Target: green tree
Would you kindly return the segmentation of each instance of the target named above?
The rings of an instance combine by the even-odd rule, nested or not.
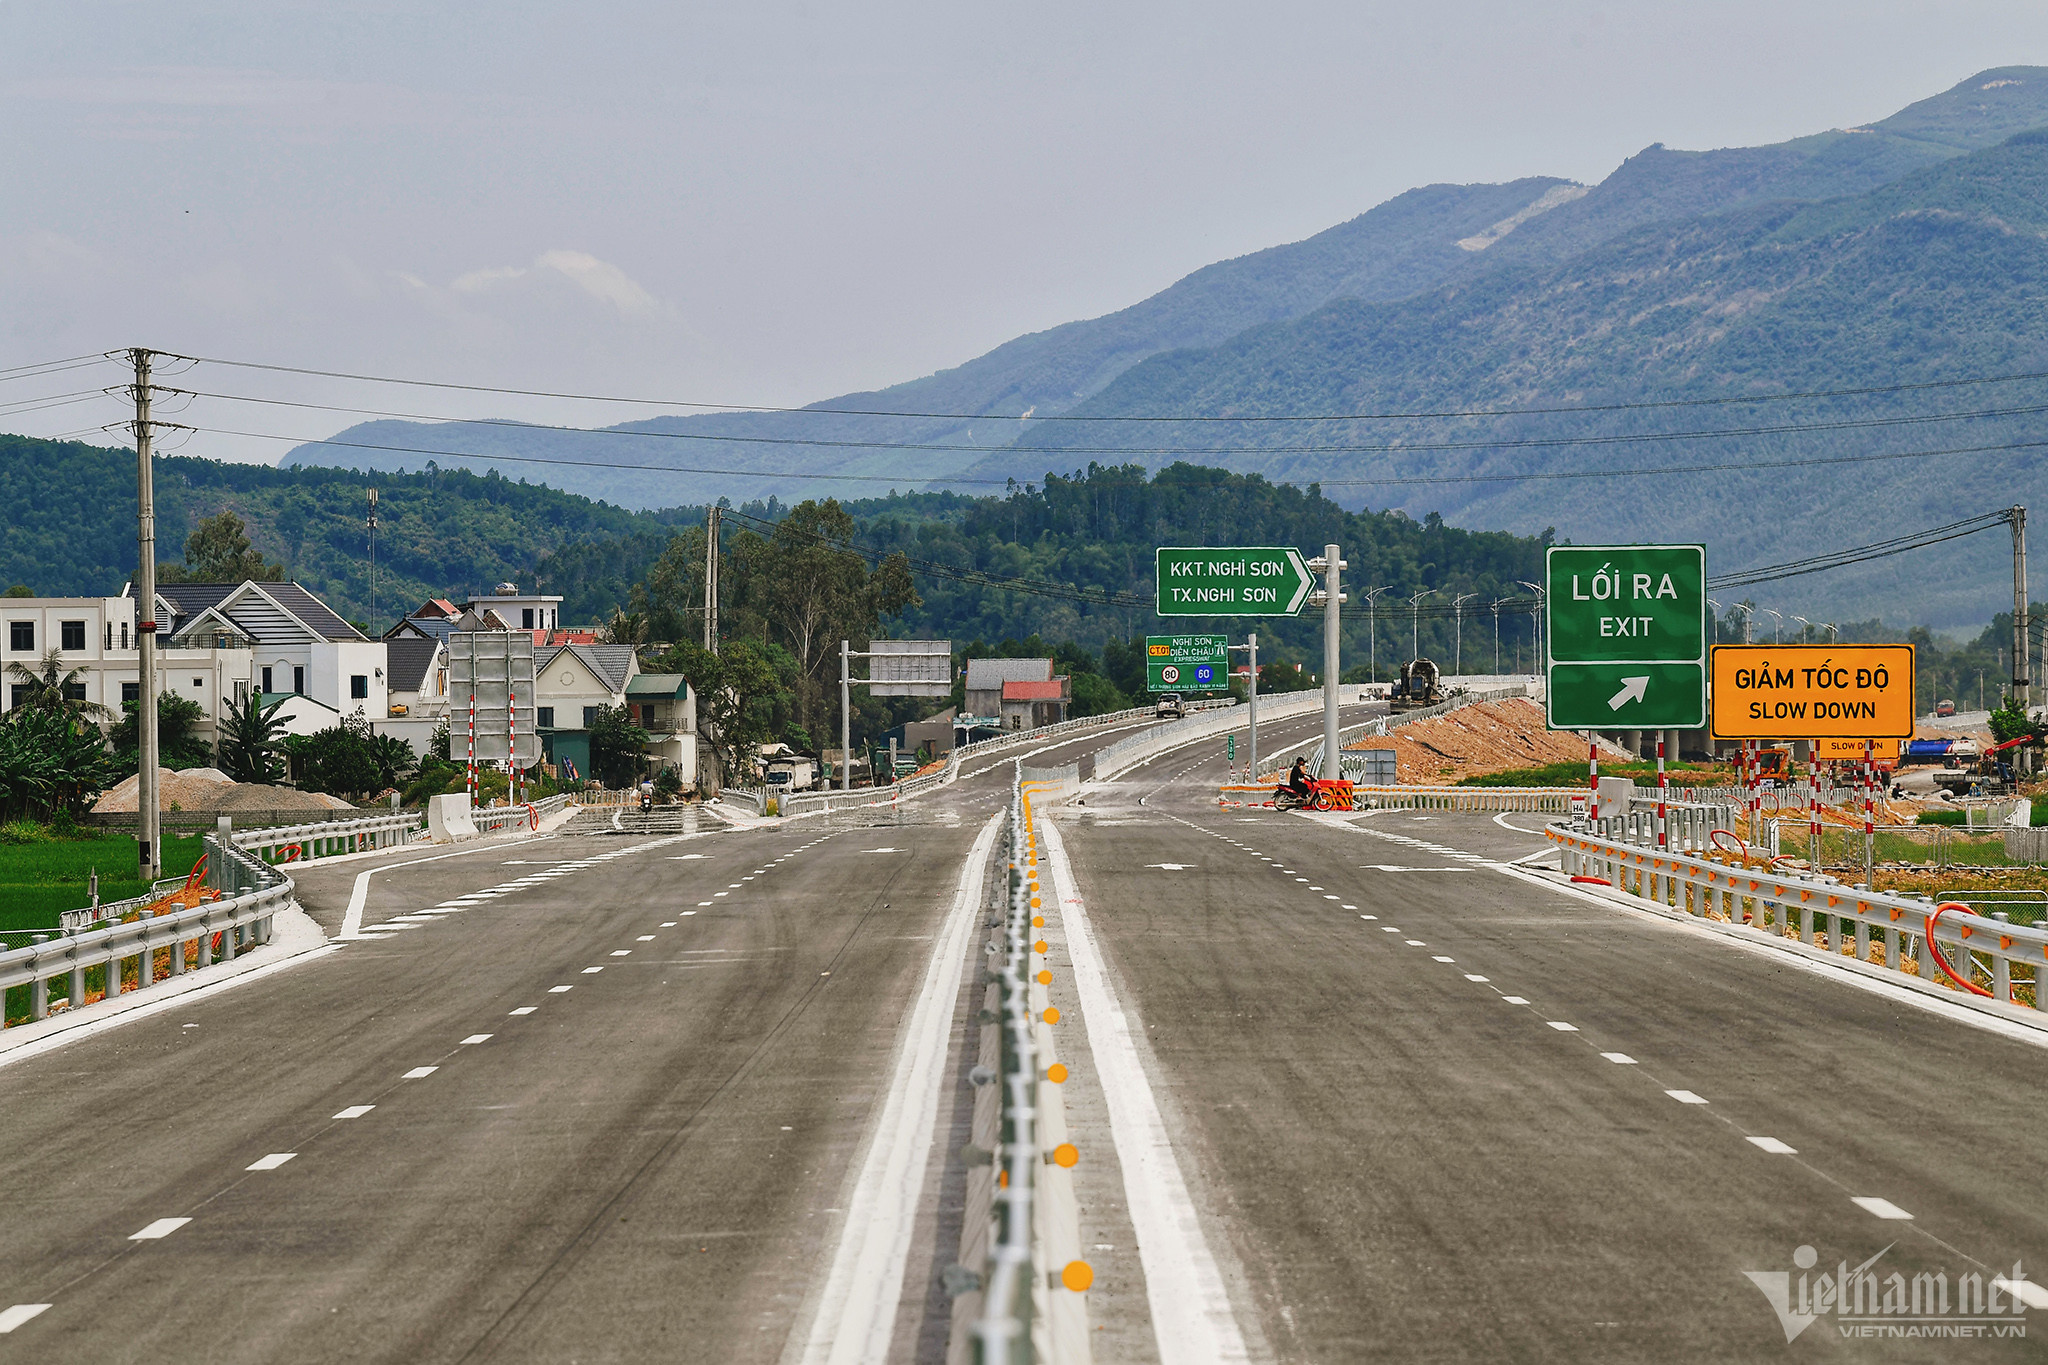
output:
[[[4,596],[8,598],[32,598],[35,594],[31,588],[23,584],[14,584],[5,591]]]
[[[212,747],[197,736],[197,727],[204,714],[196,702],[166,691],[157,697],[159,767],[176,770],[212,766],[215,760]],[[123,774],[135,773],[139,767],[138,703],[130,701],[122,704],[123,718],[108,732],[107,739],[116,756],[116,761]]]
[[[105,705],[85,700],[86,669],[65,669],[61,650],[53,647],[45,653],[37,667],[33,668],[19,661],[11,661],[6,668],[7,675],[22,687],[16,706],[55,713],[80,722],[109,720],[115,714]]]
[[[252,545],[246,533],[245,523],[233,511],[225,511],[202,521],[186,540],[183,563],[159,565],[159,580],[165,582],[189,581],[202,582],[282,581],[284,574],[283,566],[268,562]]]
[[[739,782],[753,767],[758,745],[778,737],[800,749],[810,749],[809,736],[794,719],[795,662],[775,646],[758,646],[748,641],[730,640],[715,654],[689,642],[678,644],[655,660],[656,671],[682,673],[696,698],[699,737],[711,751],[726,782]]]
[[[644,751],[648,738],[647,732],[633,720],[629,709],[622,705],[599,708],[588,729],[592,767],[602,782],[611,787],[625,787],[638,780],[644,768]]]
[[[0,816],[40,818],[58,813],[79,816],[91,800],[119,779],[118,768],[97,727],[56,711],[17,708],[0,721]]]
[[[385,784],[377,753],[376,740],[363,716],[351,714],[337,724],[310,735],[292,736],[285,741],[286,751],[300,786],[307,790],[356,798],[380,789]]]
[[[253,692],[242,701],[231,706],[224,720],[219,748],[219,767],[236,782],[272,784],[285,774],[284,754],[285,726],[276,716],[289,699],[282,696],[266,707]]]

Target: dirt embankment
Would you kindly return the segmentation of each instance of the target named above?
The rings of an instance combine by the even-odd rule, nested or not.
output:
[[[159,810],[229,814],[246,811],[323,813],[356,808],[339,797],[262,784],[238,783],[203,775],[213,770],[188,770],[181,772],[159,768]],[[131,776],[105,793],[94,807],[94,813],[131,814],[137,811],[139,776]]]
[[[1392,728],[1387,736],[1367,736],[1346,746],[1351,749],[1394,749],[1397,753],[1397,771],[1400,782],[1430,785],[1453,783],[1465,777],[1513,769],[1586,761],[1588,753],[1585,741],[1575,733],[1547,730],[1542,707],[1521,698],[1460,708],[1445,715]],[[1619,761],[1629,757],[1622,749],[1601,740],[1601,759]]]

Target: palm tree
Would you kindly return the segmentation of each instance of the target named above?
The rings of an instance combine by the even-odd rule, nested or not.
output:
[[[5,669],[7,674],[23,691],[14,706],[64,716],[67,720],[97,722],[114,719],[114,711],[99,703],[87,701],[84,696],[87,673],[83,668],[65,669],[61,649],[53,647],[45,653],[38,666],[33,668],[19,661],[10,662]]]
[[[222,725],[218,760],[229,777],[238,782],[274,783],[284,775],[283,744],[286,726],[275,717],[289,698],[281,697],[266,707],[253,692],[230,707]]]

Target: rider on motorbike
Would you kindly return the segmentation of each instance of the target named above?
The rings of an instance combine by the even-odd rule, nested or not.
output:
[[[1283,787],[1282,792],[1301,802],[1306,802],[1310,796],[1310,788],[1305,758],[1298,756],[1294,761]]]

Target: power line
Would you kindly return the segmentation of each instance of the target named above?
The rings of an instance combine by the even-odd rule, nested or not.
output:
[[[788,470],[753,470],[489,453],[313,438],[197,426],[199,432],[322,447],[418,454],[444,459],[661,473],[676,473],[833,482],[861,482],[896,485],[931,483],[1009,486],[1015,479],[943,474],[869,475]],[[1310,481],[1324,487],[1418,485],[1620,478],[1851,464],[2025,451],[2048,446],[2048,439],[1913,451],[1766,461],[1740,461],[1617,469],[1345,478],[1314,477]],[[978,448],[989,454],[1000,453],[997,448]]]
[[[283,374],[487,394],[727,412],[751,412],[802,415],[872,416],[932,420],[1015,420],[1112,423],[1125,422],[1249,423],[1408,420],[1505,417],[1721,406],[1868,396],[2034,381],[2048,378],[2048,371],[1780,393],[1534,407],[1292,414],[1053,415],[1042,417],[986,412],[972,413],[734,403],[526,389],[384,376],[159,352],[171,359]]]
[[[8,382],[15,379],[39,377],[43,375],[61,373],[71,370],[88,368],[113,362],[110,356],[96,354],[14,367],[0,370],[0,382]]]
[[[1904,553],[2009,524],[2009,513],[2001,509],[1947,525],[1829,554],[1818,555],[1782,564],[1709,578],[1708,587],[1714,590],[1745,586],[1818,572]]]
[[[706,432],[632,431],[616,428],[589,428],[497,418],[465,418],[191,390],[166,389],[188,397],[396,419],[631,438],[781,446],[939,453],[1156,456],[1387,454],[1397,453],[1561,448],[1860,430],[2003,417],[2032,416],[2048,412],[2048,403],[1940,414],[1922,414],[1734,428],[1461,441],[1265,446],[1041,446],[724,435]]]

